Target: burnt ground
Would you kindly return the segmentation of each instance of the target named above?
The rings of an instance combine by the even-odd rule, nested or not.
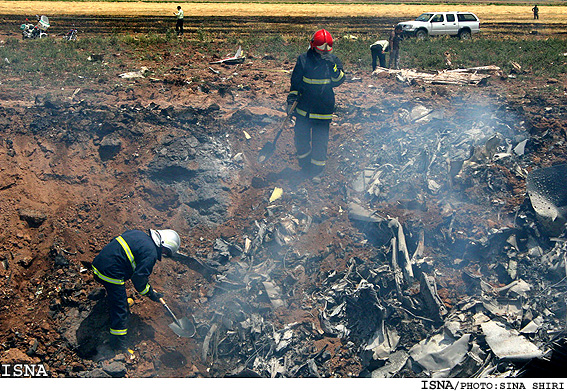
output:
[[[534,248],[546,253],[554,246],[535,218],[526,194],[526,176],[532,169],[565,162],[566,81],[493,74],[484,85],[453,86],[398,82],[395,78],[376,78],[366,69],[348,68],[347,82],[337,89],[337,111],[331,129],[328,167],[320,185],[300,175],[294,156],[292,130],[283,133],[274,156],[263,165],[256,164],[257,153],[281,120],[293,62],[282,63],[255,52],[241,65],[209,65],[211,59],[192,49],[188,38],[184,55],[164,57],[159,66],[172,70],[162,78],[120,79],[111,62],[116,53],[104,53],[108,64],[105,77],[62,88],[45,85],[0,89],[0,217],[3,227],[0,248],[0,320],[1,362],[42,362],[53,377],[223,377],[227,376],[346,377],[367,376],[386,361],[370,357],[364,349],[382,319],[400,335],[397,349],[405,351],[442,328],[444,321],[463,310],[463,302],[480,296],[474,281],[481,281],[496,290],[515,280],[528,280],[536,293],[529,314],[509,322],[519,329],[547,307],[551,311],[544,332],[533,340],[543,347],[566,324],[563,289]],[[198,333],[191,339],[178,338],[168,326],[172,319],[161,306],[137,295],[130,284],[127,289],[132,300],[130,333],[135,356],[113,358],[104,348],[107,327],[104,300],[89,271],[89,263],[109,240],[127,229],[174,228],[181,234],[184,257],[158,262],[150,280],[177,315],[193,318]],[[391,239],[400,239],[397,223],[402,227],[415,272],[396,288],[401,274],[392,264]],[[441,304],[438,308],[425,300],[419,275],[434,275]],[[131,63],[131,70],[158,65],[147,60]],[[396,376],[424,376],[408,366]],[[282,198],[269,202],[275,187],[283,189]],[[510,151],[525,139],[525,153]],[[511,259],[517,262],[516,275],[510,271]]]

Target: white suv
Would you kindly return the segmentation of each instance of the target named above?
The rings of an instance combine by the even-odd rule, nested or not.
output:
[[[478,17],[474,14],[469,12],[428,12],[420,15],[416,20],[403,22],[398,23],[402,26],[404,35],[414,36],[419,39],[423,39],[430,35],[446,35],[457,36],[461,39],[470,39],[472,34],[480,32],[480,25]]]

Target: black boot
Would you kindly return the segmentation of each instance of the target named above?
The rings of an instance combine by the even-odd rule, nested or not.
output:
[[[311,164],[311,166],[309,170],[309,175],[313,183],[317,184],[321,183],[324,167]]]
[[[298,159],[298,163],[301,169],[301,172],[306,175],[310,175],[309,174],[311,167],[310,157],[305,157],[307,158],[302,158]]]
[[[129,348],[129,343],[127,335],[111,335],[110,338],[110,345],[115,351],[120,352],[128,352]]]

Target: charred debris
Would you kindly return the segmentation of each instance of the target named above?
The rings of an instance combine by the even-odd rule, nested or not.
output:
[[[211,284],[211,289],[193,318],[202,359],[210,368],[209,376],[272,377],[513,377],[527,375],[534,366],[549,368],[555,356],[565,357],[564,334],[566,316],[567,244],[563,231],[565,220],[564,166],[538,170],[527,156],[544,145],[550,150],[563,143],[550,132],[534,132],[509,106],[472,103],[455,99],[450,107],[430,107],[430,102],[416,100],[395,105],[389,100],[365,113],[353,107],[340,107],[342,125],[365,128],[363,138],[337,148],[337,178],[347,178],[324,189],[340,202],[315,209],[306,186],[284,186],[275,198],[271,189],[259,204],[265,211],[263,219],[253,220],[236,241],[218,237],[210,252],[201,256],[178,255],[177,260],[200,272]],[[164,108],[154,105],[98,110],[80,102],[71,111],[66,103],[38,102],[38,109],[50,111],[51,117],[37,115],[29,128],[35,136],[57,127],[62,141],[71,145],[93,136],[102,161],[113,160],[124,149],[121,139],[141,136],[154,125],[166,126],[172,132],[161,139],[154,158],[140,174],[171,191],[168,201],[156,209],[181,208],[188,225],[224,223],[230,199],[230,184],[254,157],[251,151],[235,151],[223,133],[205,132],[203,124],[214,124],[217,105],[205,110]],[[295,248],[309,233],[327,223],[330,237],[349,240],[331,242],[325,250],[311,253]],[[91,309],[80,306],[67,312],[64,303],[53,310],[57,318],[86,318]],[[39,225],[43,218],[33,211],[20,211],[21,219]],[[67,131],[73,121],[89,131],[80,134]],[[76,337],[69,331],[67,341],[77,348]],[[59,264],[64,269],[66,256],[59,254]],[[302,313],[290,322],[290,312]],[[57,124],[49,119],[57,115]]]
[[[553,377],[553,363],[564,358],[566,255],[564,228],[565,187],[561,184],[565,168],[557,167],[539,171],[527,156],[542,145],[562,145],[551,133],[536,134],[510,107],[460,101],[450,108],[429,108],[427,102],[414,102],[395,108],[396,115],[384,121],[381,129],[370,129],[355,151],[341,146],[339,172],[348,179],[346,185],[325,189],[342,202],[314,211],[308,190],[300,185],[271,190],[264,201],[265,219],[256,220],[237,242],[218,238],[212,251],[201,263],[214,283],[205,312],[195,314],[197,336],[202,342],[202,356],[214,376],[275,377],[516,377],[533,375],[533,368],[547,368]],[[311,231],[327,222],[337,222],[346,215],[354,230],[330,232],[339,239],[351,235],[350,246],[330,244],[325,251],[314,253],[298,251],[294,246]],[[288,323],[286,313],[300,310],[309,315]],[[328,259],[344,261],[343,267],[324,267]],[[344,122],[360,117],[344,108]]]

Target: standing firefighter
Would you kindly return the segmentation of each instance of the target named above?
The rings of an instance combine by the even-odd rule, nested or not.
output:
[[[298,161],[302,171],[312,177],[315,182],[319,182],[327,159],[327,151],[329,136],[329,127],[335,107],[335,97],[333,88],[343,83],[345,78],[341,61],[331,53],[333,49],[333,38],[329,32],[323,29],[316,32],[311,39],[309,50],[299,56],[291,77],[291,86],[287,101],[289,107],[297,100],[297,106],[295,110],[296,121],[294,130],[295,134],[294,139]]]
[[[106,290],[110,317],[110,343],[114,349],[123,351],[128,348],[127,338],[129,309],[125,285],[125,281],[131,279],[136,291],[156,302],[163,296],[153,289],[149,283],[149,277],[157,260],[161,260],[162,252],[167,256],[171,256],[176,253],[180,245],[179,235],[174,231],[169,229],[163,230],[154,230],[150,229],[148,233],[138,230],[128,230],[108,243],[95,258],[92,265],[95,280],[103,284]]]

